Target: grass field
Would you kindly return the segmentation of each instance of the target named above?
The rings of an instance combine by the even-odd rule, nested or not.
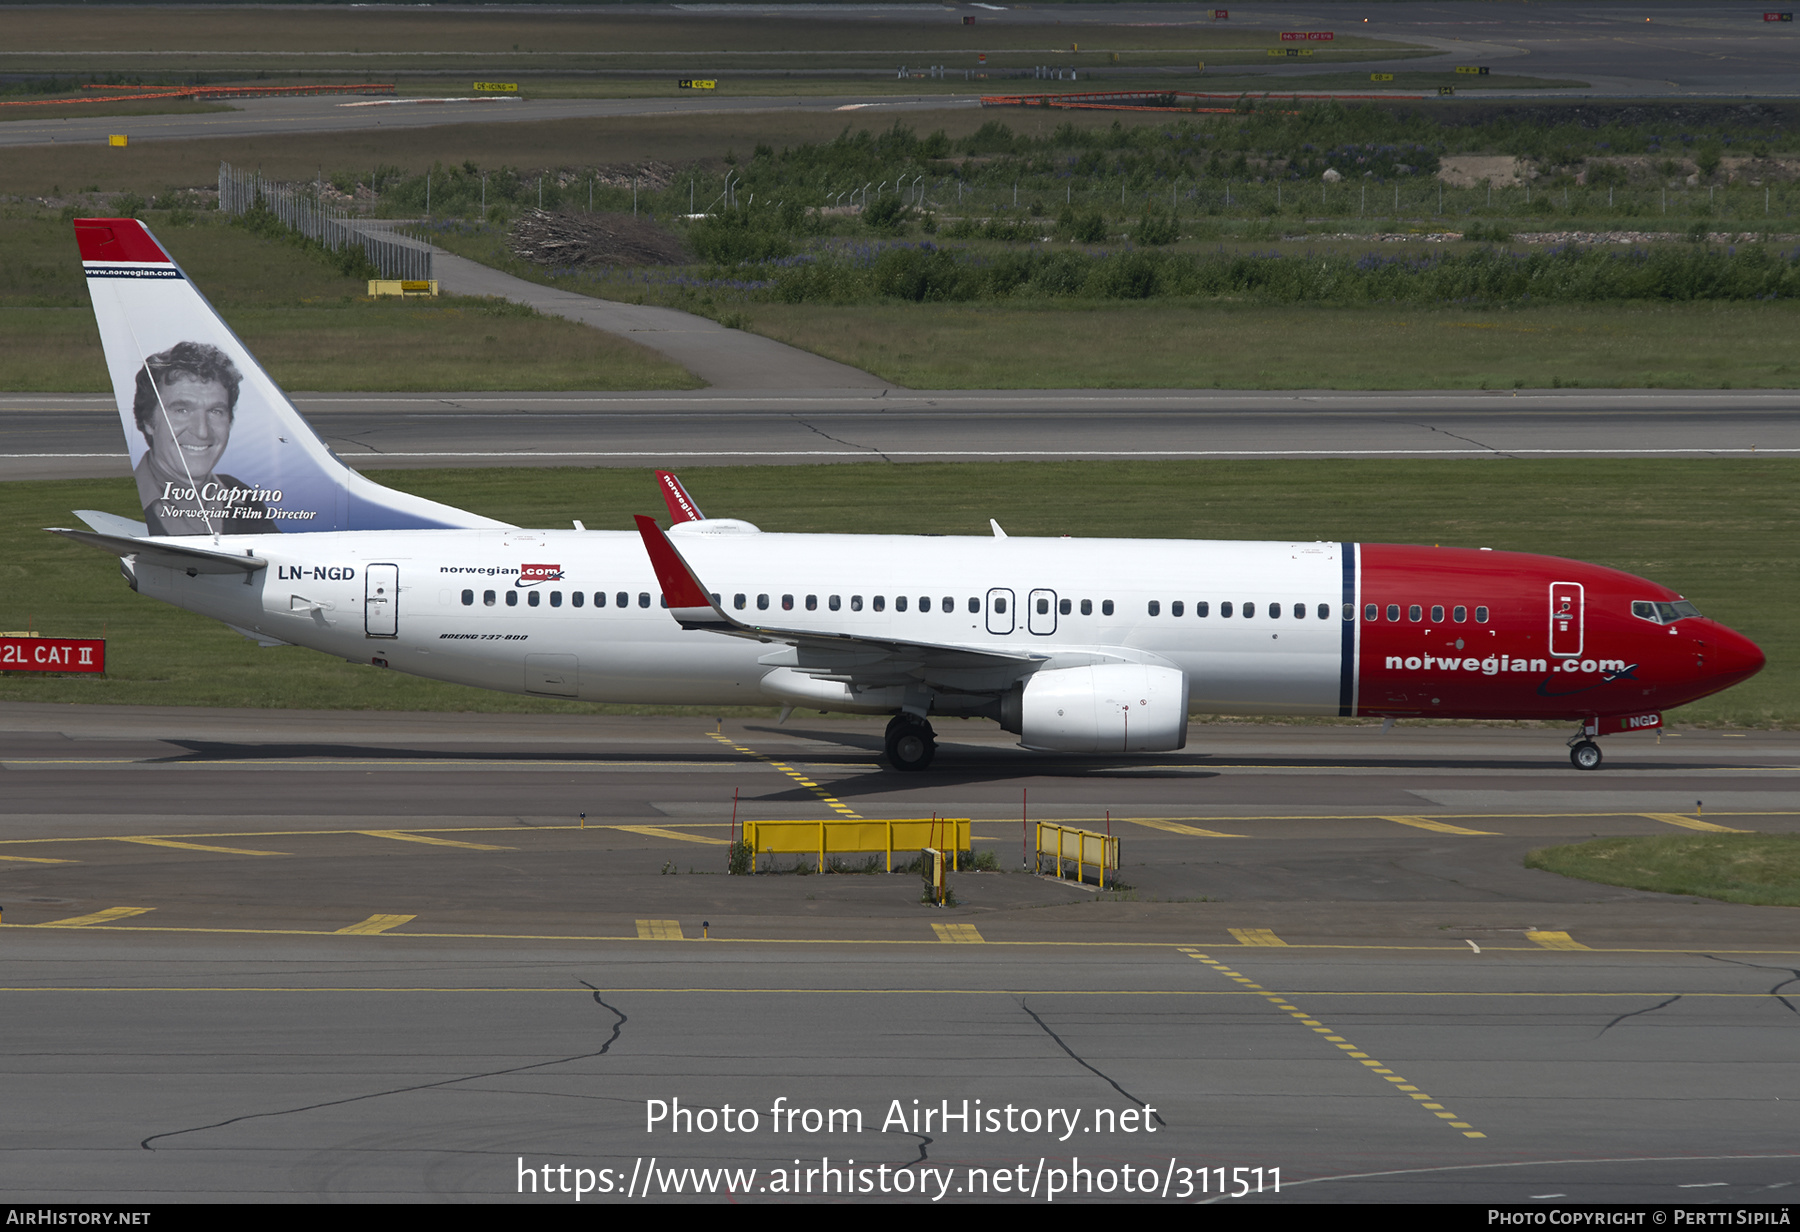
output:
[[[1491,309],[1384,305],[1340,307],[1164,302],[1151,303],[1011,305],[876,304],[850,307],[756,303],[742,307],[746,328],[917,388],[1178,388],[1489,389],[1553,387],[1790,388],[1800,385],[1800,360],[1790,343],[1800,329],[1800,307],[1792,303],[1647,305],[1621,304]]]
[[[189,214],[189,222],[171,222],[168,212],[150,214],[152,229],[278,382],[290,390],[597,389],[694,388],[700,383],[684,369],[625,339],[505,303],[474,299],[369,300],[365,281],[342,274],[308,248],[258,237],[215,214]],[[55,214],[15,212],[0,218],[0,390],[86,393],[111,390],[70,224]]]
[[[1736,834],[1691,834],[1599,839],[1585,843],[1531,851],[1526,866],[1589,881],[1673,894],[1691,895],[1739,903],[1800,907],[1800,835]]]
[[[1792,545],[1800,531],[1800,461],[1480,461],[1422,463],[1397,461],[937,464],[695,469],[684,479],[714,515],[748,517],[767,531],[985,534],[989,516],[1015,535],[1327,539],[1458,544],[1576,556],[1665,582],[1763,647],[1770,665],[1748,683],[1675,713],[1676,722],[1800,727],[1800,579],[1792,568]],[[585,711],[588,706],[481,692],[351,665],[297,648],[262,649],[215,623],[129,593],[112,558],[43,533],[41,527],[71,524],[70,509],[135,510],[130,480],[0,484],[0,628],[110,638],[106,678],[0,676],[0,699],[57,702],[499,711]],[[652,474],[624,468],[374,472],[381,482],[522,525],[628,529],[631,514],[660,511]]]

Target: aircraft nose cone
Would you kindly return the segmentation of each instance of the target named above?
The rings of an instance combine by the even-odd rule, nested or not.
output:
[[[1717,675],[1735,681],[1745,679],[1762,669],[1766,661],[1764,654],[1756,644],[1735,631],[1719,625],[1712,640],[1709,665]]]

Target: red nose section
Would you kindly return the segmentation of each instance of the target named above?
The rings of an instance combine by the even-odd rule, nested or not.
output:
[[[1765,666],[1765,656],[1757,645],[1742,635],[1723,626],[1716,626],[1709,665],[1718,679],[1720,689],[1736,684],[1760,671]]]

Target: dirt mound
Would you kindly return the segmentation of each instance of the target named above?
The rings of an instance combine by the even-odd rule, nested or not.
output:
[[[543,267],[564,268],[611,264],[622,265],[663,265],[688,263],[692,259],[676,236],[645,218],[621,213],[575,213],[532,210],[520,216],[513,225],[509,246],[515,256]]]

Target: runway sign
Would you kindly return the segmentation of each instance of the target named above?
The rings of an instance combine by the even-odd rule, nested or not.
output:
[[[679,88],[688,89],[710,90],[716,88],[716,80],[683,79],[678,82]]]
[[[45,637],[0,637],[0,671],[71,672],[104,673],[105,641],[100,639],[76,639]]]
[[[474,82],[472,88],[478,92],[499,92],[516,93],[519,87],[517,83],[483,82]]]

